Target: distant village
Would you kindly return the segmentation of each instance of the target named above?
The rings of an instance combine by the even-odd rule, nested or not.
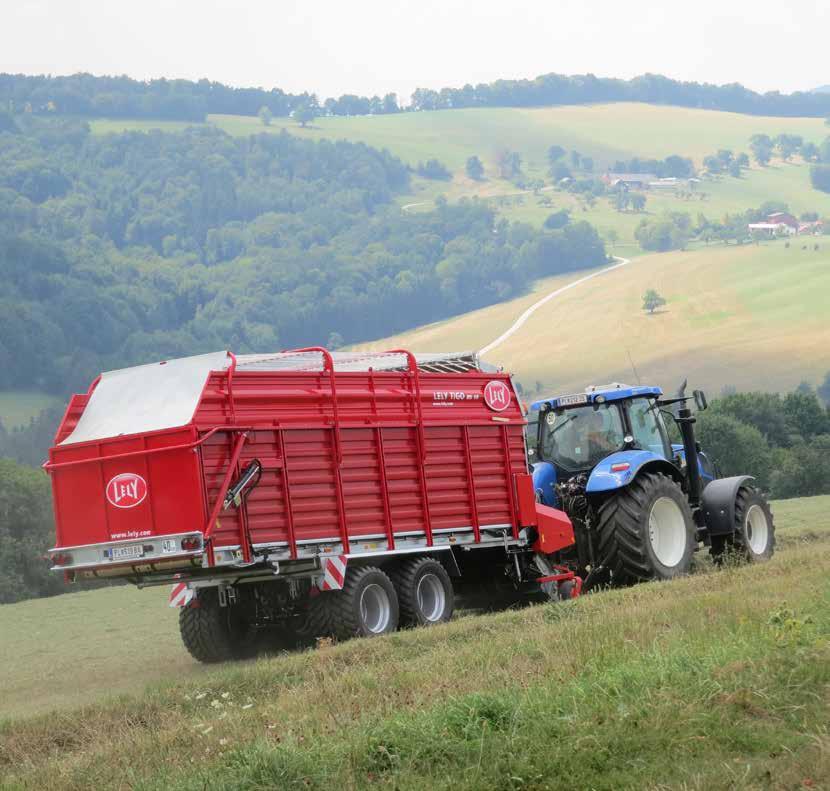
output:
[[[751,236],[773,238],[798,235],[823,235],[824,225],[821,219],[806,221],[800,220],[789,212],[778,211],[768,215],[761,221],[748,223],[747,230]],[[695,177],[687,178],[660,178],[650,173],[614,173],[610,172],[603,175],[602,179],[608,188],[619,191],[673,190],[683,186],[693,192],[701,182],[701,179]]]

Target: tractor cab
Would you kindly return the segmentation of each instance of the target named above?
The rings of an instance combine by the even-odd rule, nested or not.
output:
[[[529,433],[528,442],[530,461],[546,473],[543,490],[537,489],[537,497],[548,505],[556,502],[555,485],[580,475],[591,475],[599,466],[620,472],[626,463],[630,464],[630,454],[647,453],[652,458],[672,462],[676,456],[659,405],[662,390],[658,387],[632,386],[615,383],[607,385],[587,387],[584,393],[567,395],[535,402],[529,413],[536,416],[535,435]]]

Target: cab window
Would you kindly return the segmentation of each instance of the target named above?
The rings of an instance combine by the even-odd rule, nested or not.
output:
[[[634,443],[638,448],[651,451],[665,458],[669,457],[667,453],[668,441],[665,427],[655,401],[652,399],[640,398],[630,401],[628,409],[629,417]]]

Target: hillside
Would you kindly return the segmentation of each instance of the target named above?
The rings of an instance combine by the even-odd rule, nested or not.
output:
[[[207,122],[235,136],[284,131],[301,138],[360,141],[390,151],[412,166],[435,157],[451,170],[454,178],[450,182],[413,178],[410,191],[398,198],[398,204],[419,212],[430,209],[439,194],[453,201],[465,196],[478,196],[489,201],[505,217],[540,225],[554,209],[566,208],[595,225],[604,234],[613,229],[618,235],[626,254],[636,251],[632,234],[643,215],[614,211],[603,198],[592,208],[575,196],[561,192],[519,196],[515,184],[498,177],[497,153],[507,148],[520,153],[525,180],[542,179],[548,182],[546,151],[553,143],[595,159],[595,173],[601,173],[618,159],[661,158],[675,154],[692,159],[699,168],[704,157],[722,149],[747,152],[751,135],[758,133],[798,135],[819,145],[828,135],[829,129],[820,118],[782,118],[646,104],[618,103],[608,104],[528,108],[482,108],[406,113],[390,115],[316,118],[307,129],[290,118],[276,118],[265,128],[257,117],[210,115]],[[811,211],[830,216],[830,195],[812,189],[807,166],[797,160],[785,163],[775,159],[768,168],[751,167],[741,179],[725,176],[703,182],[695,199],[649,193],[647,212],[676,211],[701,212],[712,218],[756,207],[769,200],[785,201],[795,213]],[[176,122],[93,120],[90,127],[97,135],[127,129],[157,128],[179,130],[186,125]],[[468,178],[463,169],[468,156],[479,156],[485,167],[485,179],[479,183]]]
[[[119,588],[0,607],[3,716],[0,732],[0,783],[17,788],[82,788],[124,785],[145,788],[329,788],[333,776],[342,788],[574,788],[622,789],[650,787],[714,789],[819,787],[830,771],[826,690],[830,681],[829,497],[775,503],[780,552],[768,565],[714,572],[704,557],[691,578],[589,596],[567,605],[544,605],[486,616],[465,615],[444,626],[209,669],[196,666],[177,644],[174,612],[164,609],[162,592]]]
[[[536,312],[516,334],[486,356],[513,371],[530,394],[580,390],[590,383],[635,380],[658,384],[672,392],[685,377],[696,387],[709,388],[713,396],[723,388],[779,390],[792,389],[804,380],[818,384],[830,368],[830,246],[822,243],[816,252],[811,239],[806,251],[797,243],[786,249],[782,241],[742,246],[715,246],[636,258],[630,265],[594,279],[558,297]],[[479,349],[510,326],[529,304],[575,276],[539,282],[531,295],[359,347],[375,349],[404,347],[422,350]],[[641,311],[643,293],[655,287],[669,302],[652,316]]]

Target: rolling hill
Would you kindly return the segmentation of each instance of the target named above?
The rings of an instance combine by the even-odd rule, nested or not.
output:
[[[525,177],[548,180],[546,152],[552,143],[594,158],[596,172],[602,172],[617,159],[660,158],[675,154],[691,158],[697,165],[716,150],[748,151],[749,138],[756,133],[797,135],[819,144],[830,132],[822,119],[769,117],[645,104],[618,103],[540,108],[486,108],[404,113],[393,115],[318,118],[305,130],[291,118],[275,118],[267,128],[256,117],[213,115],[207,121],[233,135],[286,132],[311,139],[345,139],[387,149],[413,166],[432,157],[440,160],[454,173],[450,183],[414,178],[411,194],[399,198],[399,203],[415,211],[431,209],[438,194],[452,200],[473,196],[493,201],[502,215],[540,225],[553,209],[566,208],[595,225],[603,234],[613,229],[627,247],[626,254],[636,252],[632,234],[643,215],[616,212],[602,199],[592,208],[567,193],[553,192],[520,195],[513,184],[497,177],[496,154],[506,148],[521,154]],[[774,160],[769,168],[752,167],[741,179],[725,177],[705,181],[695,199],[649,194],[647,211],[653,213],[669,210],[700,212],[712,217],[756,207],[769,200],[785,201],[795,213],[811,211],[830,216],[830,195],[813,190],[805,164]],[[184,122],[93,120],[92,131],[99,134],[127,129],[183,129]],[[468,178],[463,170],[467,157],[477,154],[485,164],[485,179],[479,183]]]
[[[688,251],[642,256],[630,265],[594,279],[549,302],[532,316],[517,333],[487,355],[488,360],[512,370],[530,394],[578,391],[590,383],[637,380],[657,384],[672,392],[685,377],[696,387],[709,388],[714,396],[721,388],[789,390],[805,380],[817,385],[830,369],[830,245],[810,240],[805,251],[800,243],[769,242],[760,245],[703,247]],[[534,300],[577,277],[573,276],[541,281],[530,295],[359,347],[374,349],[403,347],[421,350],[480,349],[506,329]],[[669,302],[652,316],[641,311],[642,295],[649,288],[656,288]]]
[[[593,157],[599,172],[617,158],[662,157],[675,153],[693,158],[698,165],[703,157],[719,149],[747,150],[749,137],[756,132],[798,134],[818,144],[830,131],[821,119],[764,117],[666,106],[620,103],[603,105],[538,108],[496,108],[404,113],[394,115],[317,118],[307,130],[291,119],[275,118],[267,129],[256,117],[210,116],[208,122],[234,135],[287,131],[298,137],[348,139],[388,149],[412,165],[435,156],[451,168],[454,178],[448,182],[413,177],[411,192],[397,199],[404,211],[429,211],[440,194],[452,201],[471,196],[488,201],[502,217],[540,226],[551,212],[564,208],[595,225],[616,255],[643,256],[633,234],[641,219],[671,210],[714,218],[760,206],[765,201],[784,201],[796,215],[809,210],[830,217],[830,195],[811,188],[807,164],[774,160],[768,168],[751,167],[740,179],[727,176],[704,180],[696,194],[648,194],[645,212],[618,212],[605,197],[590,206],[583,198],[548,186],[543,193],[522,192],[514,184],[494,176],[495,152],[506,147],[520,152],[526,177],[546,178],[546,148],[555,143]],[[827,286],[824,252],[800,256],[800,250],[769,252],[777,247],[709,249],[646,259],[639,268],[643,275],[625,271],[582,292],[585,301],[576,309],[577,292],[536,315],[536,322],[499,351],[502,359],[519,373],[526,385],[573,386],[587,379],[632,378],[630,353],[640,375],[675,381],[687,372],[715,389],[725,385],[758,387],[752,364],[783,366],[764,382],[770,388],[796,385],[804,377],[816,383],[830,366],[826,350],[825,307],[812,297]],[[493,336],[490,326],[502,326],[533,295],[431,327],[406,333],[400,339],[416,348],[474,347]],[[752,290],[752,283],[766,283],[774,300],[807,298],[810,309],[801,312],[776,303],[771,316],[791,311],[786,321],[766,322],[760,313],[749,319],[759,300],[747,302],[742,294]],[[671,302],[668,312],[646,325],[636,308],[641,288],[664,285]],[[185,122],[94,120],[90,124],[96,135],[123,130],[184,129]],[[594,295],[615,294],[625,287],[625,300],[591,321]],[[480,155],[488,173],[480,183],[463,174],[467,156]],[[722,274],[739,271],[744,286],[720,285]],[[578,319],[580,331],[562,331],[561,324]],[[588,360],[579,350],[589,342],[596,351]],[[683,268],[682,276],[674,277],[675,263]],[[19,398],[5,396],[5,403],[21,403]],[[777,290],[790,278],[786,291]]]
[[[24,789],[137,787],[149,789],[330,788],[334,776],[342,788],[570,788],[578,775],[580,787],[607,788],[679,787],[705,789],[818,787],[830,770],[827,738],[828,635],[827,576],[830,565],[828,496],[775,503],[779,552],[769,564],[715,572],[704,556],[691,578],[590,595],[569,604],[545,604],[489,615],[464,615],[437,627],[210,668],[198,666],[178,643],[174,611],[164,609],[163,592],[119,587],[0,607],[0,659],[3,663],[0,734],[0,786]]]

